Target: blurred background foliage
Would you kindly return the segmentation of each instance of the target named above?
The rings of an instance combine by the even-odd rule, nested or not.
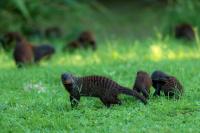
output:
[[[72,29],[75,31],[89,28],[95,30],[101,30],[103,24],[104,26],[109,23],[108,27],[113,28],[113,26],[120,27],[121,21],[119,20],[124,18],[123,16],[113,12],[111,7],[112,3],[120,3],[119,6],[122,7],[124,6],[126,9],[126,5],[131,6],[133,10],[129,10],[129,14],[135,15],[135,11],[140,15],[140,12],[147,8],[158,8],[160,13],[160,20],[155,25],[159,31],[163,32],[167,32],[178,23],[182,22],[186,22],[190,23],[195,26],[200,26],[200,18],[198,18],[198,14],[200,9],[200,4],[199,0],[140,0],[142,1],[132,0],[122,1],[120,2],[112,0],[55,0],[57,1],[47,0],[0,0],[0,28],[2,33],[9,31],[19,31],[24,32],[28,30],[43,30],[47,27],[52,26],[59,26],[62,30],[67,32]],[[153,11],[156,15],[157,12],[154,9]],[[142,17],[148,17],[146,16],[140,16]]]

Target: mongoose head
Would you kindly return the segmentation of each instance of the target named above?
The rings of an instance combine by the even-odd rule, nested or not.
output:
[[[163,86],[166,82],[166,80],[168,80],[170,76],[167,74],[161,71],[156,70],[156,71],[153,72],[151,76],[152,82],[154,84],[152,84],[155,89],[157,89]]]
[[[74,80],[75,80],[75,78],[72,74],[68,73],[64,73],[61,75],[61,79],[63,84],[65,88],[70,94],[72,96],[75,98],[80,96],[80,90],[78,90],[78,89]]]
[[[72,85],[74,81],[73,78],[72,74],[68,73],[63,73],[61,76],[61,78],[63,85]]]
[[[170,76],[165,73],[161,71],[157,70],[153,72],[151,76],[152,80],[155,81],[160,81],[167,80],[169,77]]]
[[[148,75],[148,73],[141,70],[137,72],[137,75]]]

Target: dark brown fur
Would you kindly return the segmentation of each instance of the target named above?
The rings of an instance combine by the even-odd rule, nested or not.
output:
[[[78,49],[82,48],[82,46],[80,42],[76,40],[72,41],[68,44],[65,46],[63,50],[65,51],[69,50],[67,51],[71,51],[70,52],[75,50]]]
[[[167,96],[171,98],[174,97],[177,99],[181,98],[180,97],[183,93],[183,87],[179,81],[179,79],[178,81],[175,77],[171,76],[166,80],[165,79],[165,83],[162,87],[161,85],[161,90],[163,90],[166,97]]]
[[[44,58],[44,57],[48,57],[52,55],[55,51],[55,50],[52,46],[48,45],[34,46],[27,41],[23,36],[16,32],[11,32],[7,33],[7,35],[9,39],[7,40],[11,42],[14,41],[16,42],[13,55],[15,61],[17,66],[20,67],[22,67],[24,65],[31,64],[35,62],[37,62]]]
[[[136,91],[131,90],[125,87],[121,86],[114,81],[105,77],[99,76],[92,76],[80,77],[76,77],[70,74],[62,74],[61,79],[63,84],[65,88],[69,93],[70,94],[70,98],[71,106],[73,107],[78,105],[81,96],[97,97],[98,98],[102,101],[105,106],[110,107],[110,105],[115,104],[121,104],[121,102],[118,98],[119,93],[120,94],[124,94],[137,97],[139,99],[145,104],[147,103],[146,99]]]
[[[80,34],[77,39],[74,40],[70,42],[66,45],[65,46],[63,49],[63,51],[68,51],[66,50],[70,51],[73,51],[77,49],[86,48],[84,49],[91,48],[94,50],[96,50],[97,47],[96,44],[95,38],[93,34],[89,31],[85,31],[81,33]]]
[[[93,50],[97,50],[95,49],[97,48],[95,38],[91,31],[85,31],[83,32],[79,35],[78,40],[83,46],[85,48],[89,48],[90,46]]]
[[[152,76],[151,76],[153,84],[153,86],[155,89],[154,96],[155,96],[159,95],[160,97],[160,92],[163,91],[166,97],[167,96],[171,96],[169,97],[175,96],[175,98],[176,98],[181,95],[182,95],[183,91],[183,88],[181,84],[176,78],[165,73],[160,71],[157,71],[153,72]]]
[[[177,39],[181,39],[192,40],[194,39],[195,35],[193,28],[190,24],[184,23],[182,24],[180,24],[175,27],[175,36]]]
[[[151,76],[152,81],[152,85],[155,89],[154,96],[155,96],[159,95],[160,97],[161,86],[162,86],[166,83],[164,81],[168,79],[169,77],[170,76],[165,73],[161,71],[157,71],[159,70],[155,71],[154,71]]]
[[[143,94],[143,96],[146,96],[144,97],[149,98],[150,93],[150,89],[152,85],[152,81],[151,78],[147,72],[142,71],[138,71],[137,74],[135,81],[135,83],[133,87],[133,89],[134,89],[138,92]]]
[[[32,64],[34,59],[34,54],[32,49],[33,49],[32,45],[29,44],[22,36],[17,33],[13,33],[13,36],[15,36],[16,42],[16,44],[13,55],[15,62],[18,67],[22,67],[25,63],[26,65],[28,64]]]

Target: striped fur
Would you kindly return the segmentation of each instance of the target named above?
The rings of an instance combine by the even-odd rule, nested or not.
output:
[[[155,96],[159,95],[160,97],[160,91],[163,91],[165,95],[165,96],[174,97],[177,99],[180,98],[180,97],[183,93],[184,88],[183,87],[177,78],[164,73],[164,72],[159,71],[155,71],[152,75],[151,77],[152,77],[153,86],[155,89],[154,96]]]
[[[152,85],[152,81],[151,78],[147,72],[142,71],[138,71],[137,74],[135,81],[135,83],[133,87],[133,89],[134,89],[140,93],[144,94],[142,95],[145,96],[147,98],[149,98],[150,93],[150,89]]]
[[[165,96],[173,97],[173,96],[177,99],[181,98],[180,97],[183,93],[183,86],[181,84],[175,77],[171,76],[170,75],[169,79],[165,80],[165,84],[160,88],[164,91]]]
[[[114,81],[108,78],[100,76],[91,76],[81,77],[77,77],[67,74],[63,74],[61,77],[62,80],[65,87],[70,94],[70,98],[71,97],[75,99],[80,99],[81,96],[85,96],[101,98],[99,99],[108,107],[112,104],[121,104],[121,102],[118,98],[119,93],[120,94],[124,94],[136,97],[138,99],[139,99],[145,104],[147,103],[145,97],[142,96],[138,93],[120,85]],[[65,84],[65,80],[72,81]],[[79,103],[75,103],[76,106]],[[73,108],[74,105],[71,103]]]

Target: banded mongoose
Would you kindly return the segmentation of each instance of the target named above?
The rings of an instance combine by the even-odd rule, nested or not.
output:
[[[97,46],[96,45],[96,41],[94,36],[92,32],[90,31],[84,31],[81,33],[80,34],[78,38],[78,41],[81,43],[84,48],[93,48],[91,49],[96,50]]]
[[[144,97],[149,98],[150,93],[150,89],[152,85],[152,81],[151,78],[147,72],[142,71],[138,71],[137,74],[135,81],[135,83],[133,87],[133,89],[134,89],[138,92],[143,94],[143,96],[146,96]]]
[[[13,54],[14,59],[16,64],[18,68],[20,68],[25,65],[32,64],[34,60],[34,54],[32,45],[31,45],[27,42],[25,38],[23,38],[20,34],[16,33],[10,33],[11,36],[13,36],[16,42],[16,43]]]
[[[9,41],[15,41],[16,43],[14,49],[13,56],[16,63],[16,64],[19,68],[25,65],[31,64],[35,62],[38,62],[45,57],[50,56],[55,52],[55,50],[52,46],[48,45],[46,45],[34,46],[27,41],[22,35],[16,32],[11,32],[7,33],[7,35],[9,38],[10,36]]]
[[[79,37],[70,42],[66,45],[64,46],[63,51],[67,51],[67,50],[71,52],[72,51],[77,50],[75,49],[80,49],[85,48],[83,49],[92,48],[92,50],[96,50],[97,47],[96,44],[95,38],[93,34],[91,33],[93,32],[87,31],[83,31],[85,32],[81,32],[79,36],[77,36]]]
[[[170,76],[166,81],[165,79],[165,83],[162,87],[161,85],[161,90],[163,90],[166,97],[167,96],[170,98],[174,97],[175,99],[179,99],[180,97],[183,93],[183,87],[179,81],[176,77]]]
[[[121,100],[117,98],[119,94],[124,94],[132,96],[134,96],[145,104],[147,104],[146,98],[141,95],[136,91],[134,91],[120,85],[114,81],[108,78],[101,76],[95,76],[77,77],[72,75],[72,74],[65,73],[61,75],[61,79],[63,84],[65,88],[69,93],[70,94],[70,98],[71,106],[74,107],[78,105],[81,96],[95,97],[100,98],[100,99],[103,103],[105,106],[109,107],[113,104],[121,104]]]
[[[190,24],[184,23],[182,24],[180,24],[175,27],[175,36],[177,39],[181,39],[192,40],[195,38],[195,34],[193,28]]]
[[[67,51],[71,52],[77,49],[83,48],[82,47],[82,46],[80,42],[76,40],[74,40],[70,42],[66,45],[65,46],[63,49],[63,51]]]
[[[154,96],[155,96],[159,95],[160,97],[160,91],[163,91],[166,97],[167,96],[171,97],[175,96],[175,98],[179,98],[183,93],[183,87],[179,81],[178,79],[177,79],[173,76],[172,76],[160,71],[156,71],[154,72],[153,72],[152,76],[151,76],[153,84],[153,86],[155,89]]]

